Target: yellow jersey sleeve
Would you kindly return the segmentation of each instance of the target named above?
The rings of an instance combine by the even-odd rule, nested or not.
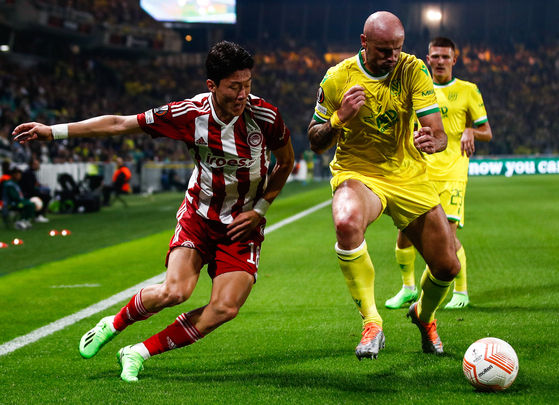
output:
[[[418,118],[434,113],[439,112],[437,101],[431,76],[424,62],[418,59],[418,63],[415,66],[412,75],[410,75],[412,86],[412,95],[411,93],[413,107]]]
[[[318,123],[323,123],[329,120],[333,113],[339,109],[344,93],[342,93],[345,80],[341,79],[341,74],[339,66],[334,66],[328,70],[320,84],[317,94],[317,101],[314,112],[313,117]]]
[[[480,126],[488,121],[487,113],[485,107],[482,95],[476,84],[471,89],[468,106],[468,113],[471,119],[472,123],[474,127]]]

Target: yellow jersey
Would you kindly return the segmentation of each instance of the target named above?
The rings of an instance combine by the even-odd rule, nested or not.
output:
[[[319,87],[313,119],[320,123],[325,123],[340,107],[344,95],[353,85],[360,85],[365,89],[366,101],[356,116],[347,122],[338,141],[335,156],[330,166],[334,175],[340,171],[354,171],[367,176],[381,176],[393,180],[408,180],[426,172],[426,161],[423,155],[413,144],[413,126],[416,113],[418,117],[439,112],[431,76],[424,62],[412,55],[402,52],[393,71],[381,76],[374,75],[366,67],[361,50],[356,56],[345,60],[328,70]]]
[[[465,128],[481,125],[488,121],[486,110],[481,93],[475,84],[454,78],[450,82],[443,84],[434,84],[435,91],[441,113],[444,128],[448,138],[447,147],[444,151],[427,156],[428,165],[427,170],[430,180],[445,181],[454,180],[467,181],[469,159],[466,155],[462,156],[461,151],[461,137]]]

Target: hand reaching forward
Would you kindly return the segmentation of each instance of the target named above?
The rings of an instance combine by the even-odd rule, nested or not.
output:
[[[53,140],[53,137],[51,127],[40,123],[35,122],[31,122],[22,124],[16,127],[12,133],[15,141],[24,144],[32,140],[47,141]]]

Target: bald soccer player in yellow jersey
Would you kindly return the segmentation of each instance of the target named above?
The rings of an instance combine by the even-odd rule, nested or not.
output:
[[[443,207],[454,235],[457,253],[462,268],[454,282],[454,290],[452,299],[444,308],[451,309],[463,308],[470,303],[467,291],[466,258],[464,248],[456,236],[456,229],[464,226],[464,201],[467,181],[469,157],[475,152],[474,140],[486,142],[491,140],[492,134],[481,94],[476,85],[453,77],[452,70],[457,60],[455,44],[449,38],[437,37],[430,42],[427,60],[433,72],[433,80],[438,103],[441,110],[443,123],[448,139],[448,145],[445,151],[428,156],[427,172],[438,192]],[[418,293],[415,284],[414,264],[416,255],[414,246],[404,233],[399,232],[395,251],[397,261],[402,272],[403,286],[396,296],[386,301],[385,306],[392,309],[401,308],[405,303],[416,301]]]
[[[376,358],[385,344],[382,319],[377,310],[374,293],[375,272],[364,237],[367,227],[383,213],[390,215],[398,229],[402,230],[415,245],[431,269],[421,281],[422,292],[420,300],[411,306],[408,315],[420,331],[423,351],[427,353],[443,353],[443,346],[437,332],[435,311],[444,299],[451,283],[460,270],[452,233],[435,189],[427,177],[425,156],[445,149],[447,141],[428,69],[422,61],[411,55],[401,52],[405,35],[403,26],[396,16],[387,12],[376,12],[367,19],[361,39],[362,48],[358,54],[329,69],[320,85],[317,103],[308,133],[312,151],[320,154],[336,145],[335,157],[331,163],[333,196],[332,208],[337,240],[335,248],[340,266],[351,295],[363,319],[362,338],[355,351],[358,358]],[[412,131],[416,113],[422,127],[419,131]]]

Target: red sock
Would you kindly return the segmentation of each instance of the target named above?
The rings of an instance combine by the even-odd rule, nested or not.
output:
[[[128,326],[138,321],[146,320],[156,312],[151,313],[146,310],[143,305],[141,298],[142,289],[138,294],[134,295],[128,304],[124,306],[114,318],[113,325],[117,331],[122,331]]]
[[[143,342],[151,356],[171,350],[189,345],[204,337],[192,323],[184,313],[178,317],[175,322],[162,331]]]

